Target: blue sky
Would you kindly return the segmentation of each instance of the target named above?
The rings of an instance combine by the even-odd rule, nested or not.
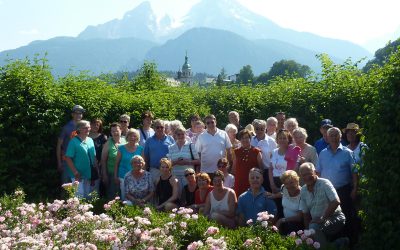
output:
[[[301,31],[311,32],[323,36],[352,41],[373,51],[382,46],[389,40],[400,36],[400,1],[396,0],[339,0],[333,1],[319,0],[237,0],[250,9],[267,17],[281,26]],[[89,25],[96,25],[117,18],[122,18],[123,14],[137,6],[142,0],[0,0],[0,51],[16,48],[27,44],[32,41],[48,39],[57,36],[76,36]],[[154,10],[160,15],[167,13],[175,18],[182,17],[190,8],[194,4],[201,0],[150,0]]]

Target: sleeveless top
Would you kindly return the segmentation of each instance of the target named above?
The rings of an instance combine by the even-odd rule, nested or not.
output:
[[[214,212],[224,211],[228,211],[229,210],[228,201],[228,195],[230,190],[228,188],[223,198],[219,201],[215,199],[214,194],[214,190],[210,192],[210,203],[211,205],[210,214]]]
[[[121,153],[121,159],[119,165],[118,174],[119,178],[124,178],[127,173],[132,170],[132,168],[130,162],[132,158],[136,155],[141,155],[143,150],[143,147],[139,145],[137,145],[136,149],[134,152],[130,152],[126,149],[125,145],[119,145],[118,147]]]
[[[93,139],[94,144],[96,152],[96,157],[99,163],[101,161],[101,157],[103,146],[107,141],[107,139],[105,135],[104,134],[100,134],[99,136]]]
[[[170,183],[170,179],[172,176],[171,174],[168,179],[164,180],[160,177],[158,184],[157,182],[156,190],[156,194],[158,198],[158,203],[159,205],[163,203],[171,197],[173,193],[173,188],[171,184]]]
[[[257,157],[261,150],[253,146],[252,145],[249,149],[245,149],[242,147],[234,150],[235,154],[236,167],[235,180],[235,184],[234,189],[237,196],[247,191],[250,186],[248,178],[249,174],[251,168],[258,167],[258,162]]]
[[[194,191],[192,192],[189,191],[189,189],[188,185],[185,185],[184,188],[184,196],[186,197],[184,197],[186,204],[184,205],[189,206],[195,204],[195,194],[197,189],[198,189],[197,185]]]
[[[110,138],[107,143],[108,143],[108,150],[107,167],[107,171],[108,173],[113,175],[116,158],[118,151],[118,147],[115,146],[115,142],[113,138],[111,136]],[[122,145],[126,143],[125,139],[121,138],[120,141],[121,143],[118,145]]]

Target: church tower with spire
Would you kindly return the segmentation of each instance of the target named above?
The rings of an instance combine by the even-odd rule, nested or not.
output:
[[[178,73],[177,80],[184,83],[192,84],[193,82],[192,77],[192,73],[191,66],[188,62],[188,59],[187,52],[186,50],[185,60],[184,64],[182,66],[182,70],[179,70]]]

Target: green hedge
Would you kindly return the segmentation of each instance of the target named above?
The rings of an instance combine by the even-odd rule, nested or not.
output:
[[[85,118],[89,119],[97,117],[103,119],[107,125],[116,120],[120,114],[127,113],[132,116],[132,126],[137,127],[140,123],[140,113],[146,110],[152,110],[157,117],[164,119],[180,119],[188,127],[189,114],[196,113],[204,116],[210,113],[216,114],[219,127],[224,128],[228,119],[227,114],[231,109],[240,112],[243,126],[249,123],[255,118],[266,119],[277,111],[287,111],[288,116],[296,117],[309,133],[310,144],[319,137],[319,122],[324,118],[331,118],[337,126],[344,127],[346,123],[354,121],[359,122],[368,114],[368,107],[372,102],[372,92],[377,87],[376,75],[362,73],[354,64],[348,61],[341,65],[336,65],[324,54],[320,58],[324,70],[322,74],[308,78],[275,78],[270,85],[241,86],[233,85],[206,88],[194,87],[169,87],[162,83],[163,79],[155,70],[155,66],[147,63],[142,67],[143,72],[131,82],[125,78],[117,79],[110,77],[90,77],[86,74],[72,75],[57,79],[53,78],[45,61],[41,60],[33,60],[13,61],[0,69],[0,157],[0,192],[9,192],[20,186],[26,191],[30,199],[35,199],[56,197],[59,192],[58,175],[56,171],[55,150],[56,141],[61,128],[70,118],[69,111],[74,104],[79,104],[86,108]],[[153,81],[157,82],[155,91],[150,85]]]
[[[366,135],[367,143],[370,149],[366,153],[365,165],[362,171],[364,178],[363,206],[364,210],[365,231],[362,238],[362,249],[398,249],[400,242],[400,221],[398,217],[400,202],[399,189],[400,191],[400,170],[399,166],[400,152],[400,50],[395,54],[393,54],[388,63],[379,69],[372,70],[370,78],[375,80],[377,84],[370,112],[366,118]]]

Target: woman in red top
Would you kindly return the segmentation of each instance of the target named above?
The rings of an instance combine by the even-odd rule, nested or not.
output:
[[[204,172],[201,172],[196,176],[198,188],[195,192],[195,203],[194,208],[194,209],[198,210],[196,212],[202,213],[202,212],[204,208],[206,199],[209,193],[213,190],[213,186],[210,185],[211,181],[211,180],[208,174]]]
[[[255,147],[251,146],[250,142],[251,140],[251,132],[245,128],[244,130],[240,131],[239,136],[241,143],[241,147],[234,150],[234,160],[233,167],[232,171],[235,176],[235,184],[234,189],[238,197],[239,196],[246,191],[250,187],[248,177],[251,168],[259,168],[262,172],[263,168],[263,164],[262,159],[261,150]]]

